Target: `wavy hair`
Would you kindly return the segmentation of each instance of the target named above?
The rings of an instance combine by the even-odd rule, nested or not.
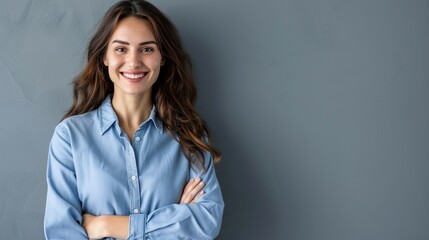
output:
[[[154,35],[165,63],[152,89],[152,99],[157,109],[158,116],[163,123],[165,130],[177,138],[187,159],[198,167],[204,168],[204,152],[206,151],[212,154],[214,163],[218,163],[222,154],[210,144],[210,136],[206,125],[195,109],[196,89],[192,73],[192,64],[189,56],[184,50],[178,33],[175,27],[163,13],[150,3],[143,0],[124,0],[113,5],[106,13],[89,44],[87,52],[87,63],[83,70],[73,81],[73,104],[63,118],[91,111],[99,107],[107,96],[113,92],[113,84],[110,80],[108,71],[103,62],[109,40],[119,22],[126,17],[132,16],[148,20],[153,27]]]

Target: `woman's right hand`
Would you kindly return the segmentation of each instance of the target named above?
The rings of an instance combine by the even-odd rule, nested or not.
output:
[[[203,181],[199,178],[194,178],[196,179],[191,179],[187,184],[184,189],[180,200],[180,204],[183,204],[196,203],[204,193],[203,189],[205,185]]]

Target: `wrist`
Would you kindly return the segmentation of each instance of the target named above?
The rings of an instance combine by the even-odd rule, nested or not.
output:
[[[104,239],[105,238],[110,237],[115,238],[119,238],[124,239],[128,237],[129,217],[130,216],[126,216],[104,215],[105,216],[100,216],[100,233]]]
[[[111,236],[111,223],[110,216],[99,216],[99,234],[100,234],[102,238],[106,238],[110,236]]]

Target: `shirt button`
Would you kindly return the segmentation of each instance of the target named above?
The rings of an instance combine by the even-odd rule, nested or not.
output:
[[[141,139],[140,137],[136,137],[135,139],[138,143]]]
[[[132,176],[131,178],[133,182],[134,181],[136,180],[136,176]]]
[[[139,211],[138,209],[134,209],[133,211],[136,215]]]

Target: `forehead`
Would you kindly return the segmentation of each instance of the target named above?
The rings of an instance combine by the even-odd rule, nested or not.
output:
[[[131,43],[136,42],[134,43],[139,43],[143,41],[155,41],[154,33],[153,28],[149,20],[132,16],[120,20],[115,29],[110,39],[109,44],[115,40],[121,40],[126,41]]]

